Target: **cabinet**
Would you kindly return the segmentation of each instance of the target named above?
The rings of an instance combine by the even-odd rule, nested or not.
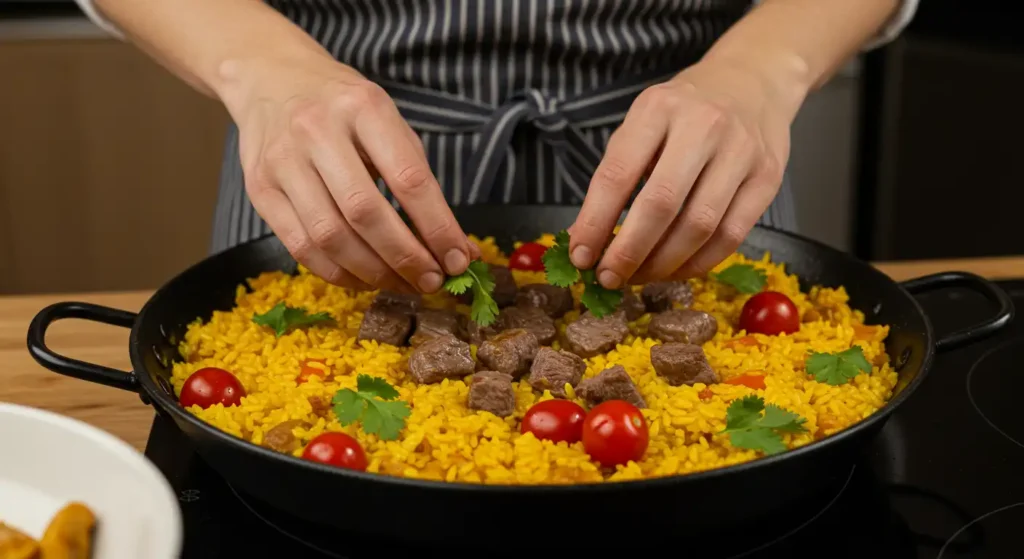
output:
[[[228,117],[219,103],[196,93],[131,46],[109,38],[7,38],[0,34],[0,294],[135,289],[156,287],[206,254],[220,163]]]

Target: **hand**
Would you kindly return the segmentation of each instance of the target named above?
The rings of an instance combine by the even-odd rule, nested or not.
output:
[[[478,251],[459,227],[429,167],[421,143],[382,88],[364,78],[353,69],[317,53],[294,60],[257,62],[258,67],[233,67],[224,71],[232,92],[222,97],[239,126],[241,159],[247,192],[253,205],[298,262],[331,283],[354,288],[377,288],[433,292],[441,288],[445,273],[460,274]],[[410,217],[424,244],[412,233],[374,183],[376,177],[382,177]]]
[[[650,87],[637,98],[618,130],[612,135],[605,154],[593,178],[580,213],[571,230],[571,258],[578,268],[590,268],[607,242],[632,191],[644,175],[647,179],[624,223],[596,267],[599,281],[607,288],[617,288],[626,283],[642,283],[668,277],[686,278],[706,273],[736,249],[777,194],[789,151],[789,127],[802,98],[741,64],[718,60],[698,63],[667,82]]]

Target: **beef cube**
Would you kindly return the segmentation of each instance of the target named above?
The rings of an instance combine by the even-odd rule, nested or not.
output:
[[[714,316],[703,312],[691,310],[670,310],[655,315],[651,320],[648,326],[648,335],[664,342],[679,342],[700,345],[711,339],[717,333],[718,323]]]
[[[697,383],[709,384],[718,382],[717,374],[713,370],[707,360],[703,350],[700,346],[682,343],[667,343],[653,346],[650,351],[651,362],[656,372],[666,380],[671,386],[690,385]]]
[[[510,375],[495,371],[482,371],[472,375],[468,398],[468,405],[469,409],[489,412],[500,417],[507,417],[513,414],[515,407],[515,395],[512,383],[513,379]]]
[[[412,329],[413,315],[404,306],[376,302],[367,309],[361,322],[357,338],[359,340],[374,340],[380,343],[401,346],[406,342]]]
[[[659,312],[673,308],[673,303],[677,303],[687,308],[692,304],[693,296],[692,290],[686,281],[663,281],[646,284],[642,289],[641,296],[648,312]]]
[[[503,332],[481,344],[477,352],[477,358],[485,366],[495,371],[509,375],[513,378],[519,378],[528,371],[539,349],[539,343],[534,335],[523,329],[511,329]]]
[[[561,317],[574,308],[574,300],[570,289],[551,285],[538,283],[525,285],[518,291],[515,301],[517,306],[538,308],[542,310],[549,316],[556,319]]]
[[[411,374],[416,381],[422,384],[427,384],[439,382],[446,378],[461,378],[473,373],[475,366],[469,344],[451,335],[442,335],[429,340],[417,347],[409,358],[408,365]]]
[[[639,408],[646,408],[646,403],[640,394],[635,384],[623,366],[615,365],[588,379],[582,380],[575,392],[592,406],[611,400],[623,400]]]
[[[500,330],[523,329],[533,334],[541,345],[548,345],[555,339],[557,332],[554,322],[543,310],[533,307],[520,307],[509,307],[501,311],[498,320]]]
[[[290,453],[301,447],[300,443],[292,432],[293,429],[303,424],[303,420],[287,420],[270,429],[264,434],[262,446],[269,448],[278,452],[286,453]]]
[[[385,290],[379,292],[374,301],[375,305],[387,306],[394,308],[411,315],[415,313],[419,308],[422,302],[422,296],[418,294],[408,294]]]
[[[596,317],[588,311],[577,320],[566,326],[565,337],[567,349],[583,358],[589,358],[609,351],[624,340],[629,333],[624,312],[616,312],[601,318]]]
[[[332,404],[330,399],[326,397],[316,396],[309,396],[307,399],[312,409],[312,413],[320,417],[328,418],[328,413],[332,409]]]
[[[623,312],[627,321],[634,321],[640,318],[646,311],[645,305],[640,297],[636,293],[631,290],[627,289],[624,293],[622,300],[616,310]]]
[[[433,309],[422,309],[415,314],[415,330],[410,340],[410,345],[417,346],[431,339],[441,335],[458,335],[460,330],[459,321],[459,315],[453,311]]]
[[[500,309],[512,305],[515,301],[518,289],[510,269],[504,266],[489,265],[490,270],[495,281],[495,287],[491,295]],[[457,297],[462,304],[470,305],[473,299],[471,290]]]
[[[553,396],[560,398],[566,398],[565,386],[566,382],[575,388],[579,383],[586,368],[585,364],[579,356],[563,350],[556,351],[548,347],[542,347],[538,352],[531,367],[529,382],[533,388],[540,391],[549,390]]]
[[[467,317],[464,316],[462,328],[462,338],[479,347],[484,341],[491,338],[501,331],[495,326],[501,325],[499,323],[484,327]]]

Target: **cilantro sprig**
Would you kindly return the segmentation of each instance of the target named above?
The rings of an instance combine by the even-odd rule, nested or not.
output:
[[[405,421],[411,412],[409,405],[404,401],[396,400],[400,393],[384,379],[363,374],[357,376],[357,387],[355,391],[347,388],[339,390],[332,399],[333,409],[340,423],[345,426],[361,420],[363,432],[376,435],[382,440],[395,440],[405,425]]]
[[[472,261],[464,273],[449,277],[444,284],[445,290],[454,295],[460,295],[472,290],[471,319],[478,324],[485,327],[494,323],[499,312],[498,306],[492,295],[495,288],[495,281],[488,265],[481,261]]]
[[[835,354],[811,352],[805,363],[806,369],[809,374],[813,375],[816,381],[835,386],[845,384],[859,374],[871,372],[871,365],[864,355],[863,350],[860,346],[855,345],[849,349]]]
[[[595,317],[601,318],[614,312],[622,300],[623,294],[622,290],[615,290],[604,288],[598,281],[594,270],[579,270],[571,261],[569,253],[570,235],[564,230],[555,235],[555,245],[550,248],[543,254],[542,259],[546,273],[546,278],[549,284],[560,287],[569,287],[580,280],[584,285],[584,291],[580,301]]]
[[[763,289],[767,282],[766,272],[751,265],[747,264],[735,264],[730,266],[718,273],[709,274],[713,279],[731,286],[741,293],[750,294],[758,293]]]
[[[326,312],[311,314],[301,308],[288,307],[284,302],[280,302],[264,314],[255,314],[252,319],[257,325],[269,327],[275,331],[276,337],[280,337],[294,328],[317,324],[334,324],[334,319]]]
[[[806,431],[804,418],[792,412],[773,404],[765,405],[763,398],[755,395],[750,395],[733,401],[727,410],[727,427],[721,432],[729,434],[731,444],[736,447],[762,451],[766,456],[786,451],[781,434],[785,432],[797,433]]]

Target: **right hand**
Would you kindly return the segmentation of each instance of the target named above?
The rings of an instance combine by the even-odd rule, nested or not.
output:
[[[385,91],[349,67],[318,53],[289,60],[262,60],[246,68],[240,64],[223,69],[228,93],[221,96],[239,128],[241,161],[248,195],[255,208],[299,263],[329,282],[347,287],[433,292],[441,288],[445,274],[461,274],[479,251],[459,227],[429,166],[420,139],[406,123]],[[414,235],[374,184],[380,175],[410,217],[423,242]]]

